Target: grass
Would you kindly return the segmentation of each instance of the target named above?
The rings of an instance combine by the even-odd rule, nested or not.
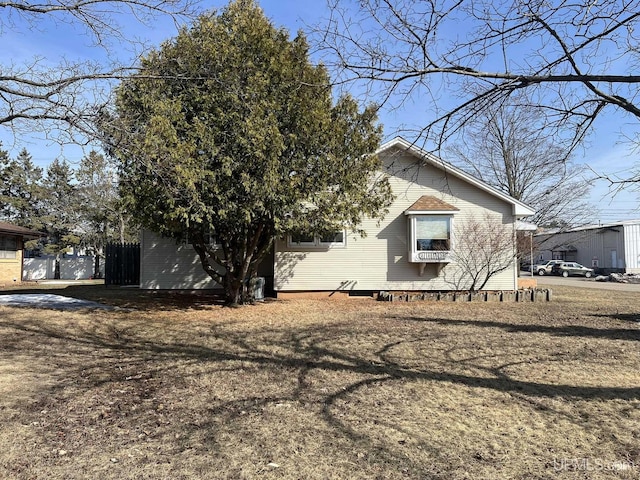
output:
[[[146,293],[134,290],[81,287],[52,291],[131,308],[136,310],[68,312],[0,307],[0,478],[33,479],[258,479],[516,479],[639,478],[640,470],[640,293],[555,288],[553,302],[532,304],[432,303],[391,304],[362,300],[334,301],[290,300],[236,309],[215,306],[213,297]]]

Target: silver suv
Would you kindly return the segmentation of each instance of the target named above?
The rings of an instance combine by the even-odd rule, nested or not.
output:
[[[533,273],[542,276],[551,274],[554,265],[558,265],[564,262],[563,260],[549,260],[549,261],[533,265]]]

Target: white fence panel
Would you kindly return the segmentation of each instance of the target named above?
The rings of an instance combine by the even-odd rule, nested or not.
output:
[[[25,258],[23,261],[23,280],[27,281],[42,280],[52,278],[54,277],[54,259],[50,258]]]
[[[80,257],[62,258],[60,261],[60,278],[64,280],[71,280],[90,279],[94,274],[94,257],[86,256],[88,257]],[[23,281],[29,281],[55,279],[55,257],[46,257],[44,258],[25,258],[23,264]],[[104,278],[104,260],[101,260],[100,273]]]
[[[73,258],[63,258],[60,262],[60,275],[61,279],[70,280],[74,280],[87,279],[92,277],[94,269],[94,257],[75,257]]]

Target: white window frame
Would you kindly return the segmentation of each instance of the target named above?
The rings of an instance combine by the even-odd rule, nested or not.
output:
[[[408,260],[412,263],[447,263],[451,262],[451,252],[455,249],[454,226],[454,213],[450,211],[412,211],[406,213],[408,220],[407,236],[408,240]],[[416,234],[418,218],[423,218],[426,217],[434,217],[443,218],[448,218],[449,250],[418,250],[417,245],[417,234]]]
[[[340,233],[342,234],[342,241],[340,242],[330,241],[332,242],[324,242],[321,235],[313,235],[313,241],[309,242],[294,242],[291,233],[287,237],[287,247],[290,248],[324,249],[331,248],[342,248],[346,247],[346,231],[344,230],[334,232],[337,234]]]
[[[313,247],[317,246],[318,237],[314,235],[312,237],[314,238],[310,241],[294,241],[294,236],[290,234],[287,239],[287,243],[289,247]]]
[[[338,235],[339,233],[342,237],[342,241],[337,241],[333,240],[328,242],[322,240],[322,236],[317,236],[318,245],[323,246],[344,246],[346,241],[346,232],[343,230],[339,231],[334,232],[334,237]]]

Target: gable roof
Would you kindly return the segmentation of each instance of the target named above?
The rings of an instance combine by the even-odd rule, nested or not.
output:
[[[394,147],[408,152],[420,160],[460,179],[512,205],[513,214],[518,217],[525,217],[535,214],[535,210],[522,202],[501,191],[479,179],[446,162],[434,155],[418,147],[413,143],[409,142],[400,136],[395,138],[387,142],[380,146],[376,153],[379,154]]]
[[[22,227],[5,222],[0,222],[0,234],[6,234],[18,236],[25,238],[38,238],[44,236],[44,234],[40,232],[23,227]]]
[[[425,195],[421,197],[405,211],[405,215],[411,214],[415,214],[423,212],[435,213],[460,211],[459,209],[442,200],[430,195]]]

